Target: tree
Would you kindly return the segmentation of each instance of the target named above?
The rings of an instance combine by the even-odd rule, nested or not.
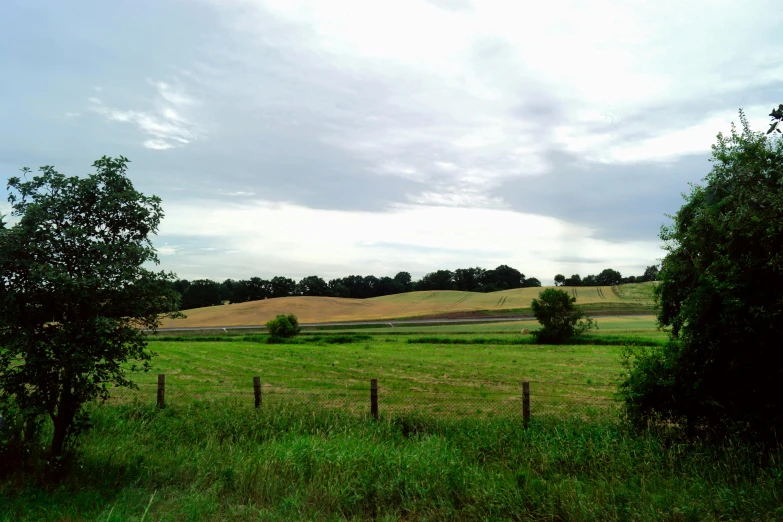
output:
[[[531,305],[534,315],[542,326],[539,330],[533,332],[537,342],[547,344],[560,344],[597,326],[592,318],[587,317],[583,312],[574,305],[576,298],[561,289],[548,288],[542,291],[537,299],[532,300]]]
[[[721,432],[738,428],[755,437],[774,439],[783,433],[783,396],[779,388],[783,375],[783,356],[780,340],[783,335],[783,154],[783,139],[751,131],[744,114],[740,111],[741,133],[734,126],[729,136],[719,134],[712,151],[712,169],[701,186],[693,186],[671,224],[660,231],[666,253],[659,275],[656,295],[659,306],[658,324],[670,330],[671,340],[664,348],[634,354],[631,372],[621,389],[632,418],[642,424],[652,418],[662,418],[696,429],[704,426]]]
[[[641,279],[643,282],[652,281],[657,281],[659,273],[659,268],[657,265],[647,266]]]
[[[279,297],[285,297],[294,295],[296,290],[296,282],[292,279],[280,276],[275,276],[270,282],[270,297],[276,298]]]
[[[403,292],[407,292],[411,291],[413,287],[411,274],[408,272],[399,272],[394,276],[394,280],[401,286]]]
[[[582,286],[582,280],[579,274],[573,274],[573,275],[565,280],[565,286]]]
[[[462,291],[480,291],[482,283],[484,279],[486,271],[482,268],[476,267],[474,268],[458,269],[454,271],[453,277],[454,289]]]
[[[521,288],[526,276],[519,271],[507,265],[501,265],[493,270],[486,271],[484,279],[485,279],[485,285],[490,286],[497,290]]]
[[[598,286],[597,277],[598,276],[590,274],[586,276],[581,280],[581,285],[584,286]]]
[[[780,123],[783,123],[783,104],[780,104],[778,108],[776,109],[773,108],[772,112],[768,115],[772,118],[772,122],[769,129],[768,128],[767,135],[777,131],[779,134],[783,132],[779,126]]]
[[[526,278],[522,286],[524,288],[536,287],[540,287],[542,286],[541,282],[537,278],[533,277],[529,278]]]
[[[404,287],[399,283],[395,280],[387,276],[379,278],[376,288],[376,292],[375,292],[377,296],[392,295],[404,292]]]
[[[300,329],[297,317],[293,314],[285,315],[276,315],[276,318],[271,320],[266,323],[267,330],[272,337],[277,338],[291,338],[299,334],[301,329]]]
[[[182,295],[182,309],[191,309],[218,305],[222,304],[221,285],[214,281],[208,279],[192,280]]]
[[[426,274],[423,278],[414,285],[416,290],[453,290],[453,273],[448,270],[438,270],[438,271]]]
[[[334,279],[329,281],[328,285],[329,289],[329,295],[333,297],[348,298],[350,297],[350,289],[344,284],[342,279]]]
[[[561,286],[565,285],[566,280],[565,276],[561,274],[557,274],[556,276],[555,274],[554,280],[555,286]]]
[[[309,276],[302,279],[296,286],[296,294],[306,296],[325,296],[329,295],[329,291],[328,284],[321,278],[317,276]]]
[[[604,270],[595,277],[595,281],[597,286],[610,286],[615,285],[620,283],[622,279],[621,273],[615,270],[609,268]]]
[[[148,371],[152,354],[146,350],[146,337],[141,328],[156,330],[162,315],[176,316],[180,297],[173,287],[174,274],[150,271],[145,265],[159,263],[149,236],[157,232],[163,213],[160,199],[137,192],[126,175],[128,159],[104,157],[92,164],[97,171],[85,178],[65,177],[50,166],[41,167],[40,174],[28,179],[31,170],[22,168],[24,180],[14,176],[8,180],[9,200],[16,221],[10,228],[0,218],[0,415],[6,416],[14,410],[32,438],[43,416],[48,415],[54,427],[49,451],[54,457],[62,455],[68,443],[76,441],[88,418],[83,406],[91,400],[108,398],[110,386],[136,387],[127,376],[127,371]]]

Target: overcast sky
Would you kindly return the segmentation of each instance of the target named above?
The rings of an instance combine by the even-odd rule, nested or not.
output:
[[[92,162],[104,154],[131,158],[130,175],[138,190],[162,197],[166,216],[156,240],[162,267],[186,278],[301,277],[314,274],[327,278],[357,274],[383,276],[405,270],[417,277],[435,269],[507,264],[550,284],[555,273],[594,273],[609,266],[631,276],[662,257],[658,229],[682,204],[681,193],[708,173],[710,147],[743,107],[755,128],[765,131],[770,109],[783,101],[783,12],[778,1],[601,1],[521,2],[486,0],[249,0],[1,1],[0,10],[0,175],[6,179],[22,168],[51,164],[67,175],[87,175]]]

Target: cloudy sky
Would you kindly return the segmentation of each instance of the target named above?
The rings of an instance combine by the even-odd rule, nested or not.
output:
[[[68,175],[86,175],[93,160],[105,154],[131,158],[130,176],[139,190],[162,197],[166,216],[156,240],[162,267],[186,278],[233,278],[320,275],[327,278],[356,274],[392,275],[405,269],[417,277],[435,269],[508,264],[549,284],[556,273],[592,273],[609,266],[631,276],[661,257],[658,228],[682,204],[681,193],[709,172],[709,149],[719,131],[728,131],[742,106],[756,129],[765,130],[770,109],[783,101],[783,14],[778,1],[604,1],[520,2],[488,0],[215,0],[35,1],[2,0],[0,10],[0,174],[6,179],[23,166],[52,165]]]

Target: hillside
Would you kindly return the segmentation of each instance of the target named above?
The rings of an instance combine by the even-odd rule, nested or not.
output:
[[[454,291],[420,291],[368,299],[350,299],[327,297],[287,297],[187,310],[187,319],[165,320],[161,327],[236,326],[262,324],[279,314],[295,313],[302,323],[312,323],[393,319],[432,316],[458,317],[473,314],[486,316],[513,312],[523,313],[522,309],[529,309],[531,300],[537,296],[543,288],[524,288],[488,293],[481,293]],[[620,313],[652,308],[652,283],[621,285],[614,287],[559,287],[577,297],[577,304],[594,313]]]

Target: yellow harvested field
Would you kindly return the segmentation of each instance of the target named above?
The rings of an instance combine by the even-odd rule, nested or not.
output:
[[[523,308],[529,308],[531,300],[537,297],[542,288],[525,288],[486,293],[451,291],[420,291],[368,299],[351,299],[327,297],[287,297],[195,309],[185,311],[187,318],[174,320],[166,319],[161,326],[165,328],[174,327],[234,326],[260,325],[280,314],[294,313],[302,323],[313,323],[379,320],[485,310],[494,311]],[[615,287],[559,287],[577,297],[576,304],[619,303],[652,303],[650,283]]]

